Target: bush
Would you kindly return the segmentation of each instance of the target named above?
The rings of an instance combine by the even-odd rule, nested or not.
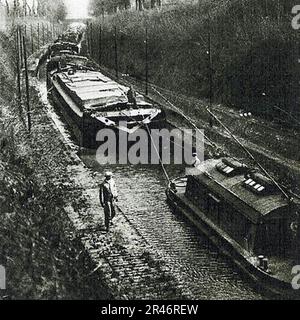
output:
[[[296,112],[298,95],[296,88],[299,78],[297,55],[298,51],[297,45],[299,36],[291,27],[291,9],[295,3],[289,0],[224,0],[212,1],[204,0],[197,4],[180,5],[167,10],[151,10],[142,12],[132,11],[122,11],[101,21],[103,33],[102,50],[102,64],[114,69],[114,26],[117,26],[119,67],[124,72],[141,79],[145,79],[145,33],[148,28],[149,50],[150,81],[163,87],[185,94],[207,99],[210,95],[210,73],[212,77],[212,92],[213,100],[267,115],[275,112],[274,105],[290,112]],[[94,39],[99,40],[98,30],[95,26],[101,24],[96,20],[94,27]],[[211,54],[211,69],[209,61],[209,47]],[[98,48],[97,40],[94,49]]]

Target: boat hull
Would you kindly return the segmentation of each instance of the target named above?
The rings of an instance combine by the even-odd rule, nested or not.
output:
[[[275,298],[280,299],[293,299],[300,300],[300,292],[293,289],[291,283],[285,282],[272,276],[255,265],[250,262],[244,254],[233,245],[231,241],[227,240],[225,235],[218,231],[213,227],[213,223],[206,218],[199,210],[196,210],[174,192],[172,188],[169,186],[166,191],[167,201],[174,211],[181,214],[185,217],[219,249],[221,253],[228,257],[246,274],[248,279],[252,280],[253,284]]]
[[[57,90],[55,85],[51,82],[51,78],[48,78],[47,81],[48,87],[51,88],[49,95],[49,99],[54,101],[55,106],[57,106],[59,110],[58,110],[63,116],[67,122],[72,131],[73,135],[80,146],[88,148],[97,148],[102,142],[97,140],[97,134],[100,130],[107,129],[113,130],[116,134],[117,138],[121,130],[116,127],[108,126],[103,123],[96,118],[87,113],[83,113],[78,107],[78,110],[74,110],[68,102],[67,99]],[[151,129],[160,129],[165,127],[166,123],[164,116],[158,116],[157,119],[153,119],[147,126]],[[72,100],[69,96],[68,100]]]

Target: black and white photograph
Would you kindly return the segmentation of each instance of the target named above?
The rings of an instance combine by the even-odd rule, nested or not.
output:
[[[96,320],[111,316],[115,319],[152,316],[199,316],[201,301],[275,301],[300,300],[300,1],[291,0],[0,0],[0,304],[18,300],[35,301],[99,301]]]

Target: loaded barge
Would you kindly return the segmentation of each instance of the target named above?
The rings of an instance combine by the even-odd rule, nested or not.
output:
[[[133,90],[114,81],[101,73],[93,62],[82,56],[69,54],[64,54],[53,57],[47,62],[47,84],[49,95],[61,106],[63,113],[67,113],[77,128],[78,134],[74,133],[84,146],[93,147],[97,146],[96,136],[98,131],[105,128],[113,129],[117,132],[122,131],[128,134],[133,133],[140,128],[146,126],[158,128],[164,125],[165,121],[165,114],[163,110],[155,106]]]
[[[218,247],[220,251],[230,258],[257,284],[269,292],[285,298],[300,299],[300,292],[292,288],[293,279],[292,270],[295,265],[299,265],[299,250],[300,246],[299,217],[300,202],[292,199],[285,199],[270,179],[237,160],[229,158],[207,160],[197,166],[197,171],[186,176],[175,179],[170,183],[166,191],[168,201],[171,206],[186,217]]]

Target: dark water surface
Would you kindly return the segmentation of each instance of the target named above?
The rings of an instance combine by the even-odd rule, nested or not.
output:
[[[104,166],[97,163],[95,155],[88,155],[81,156],[87,166],[101,173],[108,169],[114,172],[119,192],[119,206],[148,242],[160,252],[172,272],[190,291],[195,299],[268,299],[247,280],[246,276],[215,248],[207,241],[206,237],[199,233],[188,221],[172,212],[166,202],[165,190],[166,186],[166,181],[160,166],[150,165],[146,166],[114,165]],[[180,166],[174,166],[170,165],[166,168],[170,177],[184,176],[184,169]]]
[[[147,241],[163,256],[166,263],[173,273],[192,294],[195,299],[268,299],[255,288],[252,283],[247,280],[246,276],[225,257],[218,253],[218,250],[207,241],[206,237],[199,233],[184,217],[173,214],[166,202],[165,190],[166,186],[166,180],[161,167],[157,165],[138,166],[126,165],[100,165],[96,160],[95,152],[90,151],[81,157],[88,167],[102,174],[106,170],[113,171],[119,192],[119,206]],[[166,169],[171,178],[184,175],[184,167],[169,165]],[[43,80],[40,87],[46,92],[45,84]],[[62,120],[58,125],[64,127],[66,123]],[[45,74],[41,73],[42,80]]]

